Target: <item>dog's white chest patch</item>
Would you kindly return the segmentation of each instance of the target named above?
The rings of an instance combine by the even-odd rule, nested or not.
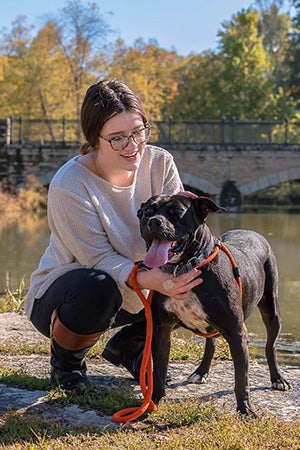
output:
[[[168,298],[165,302],[164,306],[167,311],[176,315],[182,323],[192,330],[196,330],[200,332],[205,333],[207,325],[209,325],[207,321],[207,316],[203,310],[200,302],[196,295],[192,291],[188,299],[183,301],[171,298]]]

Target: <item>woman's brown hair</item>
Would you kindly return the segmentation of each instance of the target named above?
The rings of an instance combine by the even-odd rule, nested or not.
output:
[[[103,80],[90,86],[87,91],[81,109],[81,126],[85,141],[81,146],[81,153],[86,154],[97,148],[99,137],[101,130],[105,123],[115,115],[127,111],[136,112],[141,115],[143,121],[146,127],[148,123],[140,98],[123,82],[117,79]]]

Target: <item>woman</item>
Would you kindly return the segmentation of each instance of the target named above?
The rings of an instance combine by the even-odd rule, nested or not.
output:
[[[130,285],[129,276],[135,261],[143,260],[146,251],[145,244],[140,235],[136,213],[141,204],[151,196],[163,193],[170,194],[184,190],[172,157],[167,151],[147,144],[150,132],[150,126],[139,98],[127,85],[118,80],[104,80],[90,86],[86,93],[81,110],[81,125],[85,140],[81,148],[81,154],[72,159],[59,169],[49,186],[48,201],[48,219],[51,232],[49,245],[32,275],[29,291],[25,303],[25,310],[33,325],[44,335],[51,338],[51,380],[65,390],[81,392],[91,385],[86,373],[85,354],[108,328],[126,325],[109,340],[102,356],[117,366],[121,364],[128,369],[133,376],[138,379],[145,338],[145,322],[143,306]],[[194,270],[177,278],[172,289],[166,291],[162,285],[170,276],[157,268],[146,271],[139,269],[136,280],[141,289],[156,290],[181,300],[186,298],[190,289],[202,282],[198,271]]]

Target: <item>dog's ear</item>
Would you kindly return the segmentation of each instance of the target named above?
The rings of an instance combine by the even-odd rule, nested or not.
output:
[[[198,208],[200,208],[204,213],[207,216],[209,212],[222,212],[226,211],[226,209],[218,205],[211,199],[207,197],[203,196],[199,196],[198,198],[193,200],[193,201],[197,203]]]
[[[137,216],[140,220],[142,216],[142,209],[144,205],[144,203],[142,203],[140,208],[139,208],[137,212]]]

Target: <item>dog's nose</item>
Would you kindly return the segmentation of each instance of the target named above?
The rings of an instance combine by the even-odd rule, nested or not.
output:
[[[156,216],[149,219],[148,224],[150,229],[153,230],[157,228],[161,227],[161,226],[163,222],[161,217]]]

